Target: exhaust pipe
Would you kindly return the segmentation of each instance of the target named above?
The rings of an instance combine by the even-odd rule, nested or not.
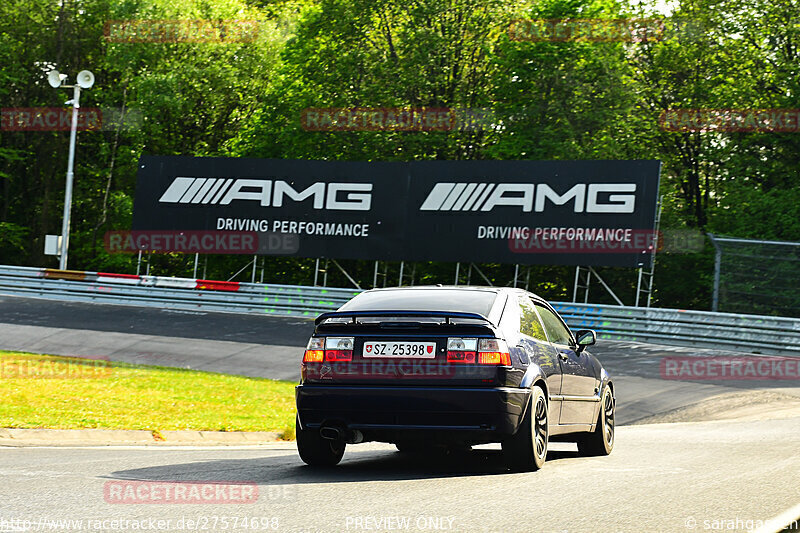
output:
[[[350,444],[355,444],[363,442],[364,437],[361,431],[357,430],[351,430],[348,435],[347,442]]]
[[[363,442],[364,438],[363,433],[358,430],[346,430],[348,429],[334,426],[323,426],[320,430],[320,436],[327,440],[331,440],[344,441],[350,444],[355,444]]]
[[[325,439],[330,440],[342,440],[342,433],[340,429],[336,427],[329,426],[325,426],[320,429],[320,436]]]

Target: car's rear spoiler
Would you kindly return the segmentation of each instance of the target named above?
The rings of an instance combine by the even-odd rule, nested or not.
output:
[[[315,326],[328,319],[337,318],[353,318],[354,320],[359,317],[432,317],[443,318],[448,322],[452,319],[472,319],[484,321],[493,324],[488,318],[478,313],[441,311],[419,311],[397,310],[379,310],[375,311],[340,311],[323,313],[315,319]]]

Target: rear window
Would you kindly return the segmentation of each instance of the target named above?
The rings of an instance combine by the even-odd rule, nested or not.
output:
[[[393,290],[362,293],[342,307],[341,311],[375,311],[379,310],[464,312],[475,313],[488,317],[497,296],[496,292],[472,290],[446,289]]]

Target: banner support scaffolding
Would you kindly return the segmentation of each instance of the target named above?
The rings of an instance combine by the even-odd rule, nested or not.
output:
[[[254,259],[246,264],[237,272],[226,281],[231,281],[234,279],[251,265],[251,263],[255,264],[255,260],[257,256],[254,256]],[[255,265],[253,268],[255,269]]]
[[[357,289],[362,290],[362,288],[350,275],[335,259],[329,259],[345,276]],[[325,277],[327,278],[327,267],[326,269]],[[327,264],[327,259],[326,262]]]
[[[577,297],[578,289],[584,289],[584,303],[588,303],[588,295],[592,274],[599,281],[602,286],[615,301],[620,306],[624,306],[624,304],[592,266],[585,267],[577,266],[576,269],[574,290],[573,291],[573,302],[577,304]],[[580,280],[581,276],[585,271],[585,276],[584,285],[580,285]]]
[[[652,252],[649,259],[649,269],[645,270],[643,265],[639,267],[635,303],[635,307],[639,307],[640,297],[643,293],[647,294],[645,307],[649,308],[651,304],[656,257],[659,244],[660,226],[660,222],[663,206],[663,196],[660,196],[657,203],[652,246],[653,246]]]
[[[474,266],[474,268],[478,273],[485,281],[489,286],[494,286],[491,282],[480,269],[478,266],[473,263],[470,263],[470,266],[471,270]]]

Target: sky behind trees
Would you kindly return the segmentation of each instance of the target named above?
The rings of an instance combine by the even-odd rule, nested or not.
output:
[[[105,231],[130,228],[137,159],[142,154],[360,160],[487,159],[661,159],[662,229],[716,233],[749,238],[800,240],[800,133],[797,126],[721,127],[718,114],[706,128],[684,119],[685,127],[664,127],[666,113],[676,110],[800,109],[800,5],[797,0],[678,0],[667,5],[622,4],[611,0],[544,0],[533,2],[494,0],[334,0],[267,2],[236,0],[6,0],[0,6],[0,99],[3,109],[63,106],[68,91],[51,89],[43,75],[52,67],[73,77],[84,68],[94,71],[98,82],[81,96],[84,107],[133,111],[136,121],[79,134],[70,258],[72,268],[130,271],[134,264],[131,256],[107,254],[102,247]],[[60,233],[68,137],[65,131],[0,131],[0,263],[54,266],[42,252],[44,234]],[[332,107],[429,107],[486,111],[494,119],[484,126],[452,131],[312,131],[302,126],[303,110]],[[513,22],[546,19],[638,19],[660,17],[661,31],[655,38],[628,41],[583,39],[532,42],[509,33]],[[708,308],[712,271],[711,245],[700,251],[677,250],[659,255],[655,298],[658,305]],[[156,31],[143,41],[110,34],[111,21],[177,21],[215,21],[217,32],[205,40],[196,26],[175,39]],[[571,268],[536,267],[534,289],[555,300],[571,294]],[[269,259],[266,279],[288,283],[310,283],[311,260]],[[154,259],[155,270],[185,276],[193,258],[168,255]],[[452,265],[419,264],[417,281],[448,282]],[[239,269],[240,257],[211,259],[209,276],[224,277]],[[607,275],[625,291],[633,290],[633,273],[609,271]],[[504,284],[509,278],[509,266],[485,265],[486,270]],[[371,265],[354,263],[349,267],[371,279]],[[249,25],[231,26],[230,21],[247,21]]]

